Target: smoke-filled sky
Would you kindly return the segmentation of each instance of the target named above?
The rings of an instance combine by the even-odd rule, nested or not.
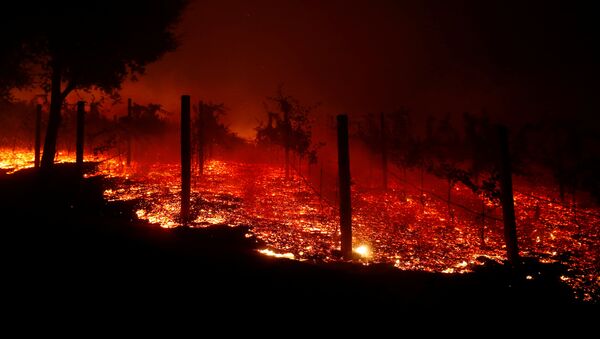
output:
[[[569,114],[589,115],[597,106],[592,97],[598,92],[597,77],[598,39],[594,39],[595,23],[592,8],[549,1],[479,1],[428,1],[254,0],[192,1],[180,24],[181,47],[148,68],[147,74],[137,82],[124,84],[122,95],[141,103],[161,103],[170,111],[177,112],[180,94],[191,94],[193,100],[224,102],[230,110],[228,119],[233,130],[244,136],[251,137],[258,120],[263,118],[265,97],[274,94],[279,84],[283,84],[286,92],[307,104],[322,103],[318,110],[323,114],[390,111],[402,105],[421,114],[488,110],[493,114],[508,117],[538,116],[570,110]]]

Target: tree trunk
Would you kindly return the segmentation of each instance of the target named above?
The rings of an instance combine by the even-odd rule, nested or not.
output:
[[[59,62],[55,61],[52,64],[51,87],[51,101],[48,124],[46,133],[42,158],[41,163],[41,169],[49,169],[53,166],[56,152],[56,148],[59,126],[60,128],[61,116],[61,109],[63,101],[63,97],[61,91],[61,83],[62,79],[61,75],[62,69]]]

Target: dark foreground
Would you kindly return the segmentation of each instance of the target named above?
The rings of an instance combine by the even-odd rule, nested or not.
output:
[[[43,309],[58,304],[77,310],[105,307],[118,311],[140,310],[165,312],[164,306],[183,307],[200,312],[215,307],[232,309],[232,313],[257,309],[269,309],[276,313],[305,309],[335,313],[340,304],[350,312],[389,310],[401,312],[434,306],[499,308],[509,306],[559,309],[563,306],[575,304],[570,289],[558,279],[565,269],[557,264],[541,264],[529,259],[517,270],[490,261],[470,274],[443,274],[398,270],[388,265],[330,264],[317,264],[266,257],[257,253],[255,240],[246,238],[244,228],[214,227],[207,229],[165,229],[136,220],[132,202],[106,203],[102,197],[102,186],[108,184],[101,177],[77,180],[77,170],[70,165],[60,165],[54,172],[44,175],[28,169],[11,175],[0,175],[0,205],[3,211],[3,248],[8,250],[5,256],[5,298],[26,309]]]

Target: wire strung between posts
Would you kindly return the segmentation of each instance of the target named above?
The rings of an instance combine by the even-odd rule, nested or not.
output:
[[[468,207],[458,203],[454,202],[450,202],[450,205],[460,208],[472,214],[477,217],[482,217],[499,222],[503,222],[503,218],[499,218],[476,211],[473,210]],[[298,175],[307,186],[317,195],[321,196],[321,200],[325,202],[330,208],[336,209],[333,203],[330,202],[322,196],[316,188],[312,184],[312,183],[299,172],[295,165],[291,166]],[[390,171],[390,174],[396,179],[404,184],[411,186],[415,189],[420,191],[422,189],[413,184],[400,178],[396,173]],[[443,202],[448,204],[448,201],[443,197],[431,191],[423,189],[422,191]]]
[[[331,202],[326,199],[325,198],[319,190],[314,187],[310,181],[301,174],[294,164],[291,164],[292,169],[296,172],[297,176],[301,178],[304,183],[312,190],[315,195],[319,196],[321,200],[331,208],[336,208],[334,203]]]
[[[432,191],[422,189],[422,191],[445,203],[449,203],[451,205],[458,207],[479,217],[484,217],[493,220],[502,222],[504,218],[500,218],[489,215],[484,215],[483,213],[475,211],[461,204],[454,202],[448,202],[446,198],[440,196]],[[395,172],[389,171],[392,176],[399,181],[407,185],[411,186],[417,190],[421,191],[421,188],[399,177]]]
[[[570,206],[568,206],[564,203],[556,200],[545,198],[539,197],[529,193],[520,192],[515,190],[515,193],[521,194],[537,200],[552,203],[557,204],[565,208],[569,208],[579,215],[581,215],[579,214],[591,216],[596,218],[600,218],[600,214],[597,214],[576,208],[577,207],[573,208]]]

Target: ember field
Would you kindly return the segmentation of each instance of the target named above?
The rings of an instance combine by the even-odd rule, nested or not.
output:
[[[484,257],[497,261],[503,260],[505,252],[503,248],[501,209],[492,202],[485,202],[466,187],[458,185],[453,189],[451,205],[443,198],[448,188],[445,181],[427,175],[423,195],[416,184],[420,179],[417,173],[401,173],[397,170],[387,193],[361,185],[359,180],[353,186],[353,248],[362,263],[389,263],[400,269],[453,273],[469,272]],[[226,160],[213,160],[208,163],[204,177],[194,176],[192,184],[192,227],[209,227],[213,225],[250,226],[248,237],[254,237],[263,244],[262,254],[294,259],[326,262],[340,260],[338,218],[334,199],[322,197],[319,192],[325,190],[313,184],[313,179],[295,174],[287,180],[281,165],[270,163],[248,163]],[[515,186],[515,201],[521,254],[547,262],[561,262],[568,267],[568,272],[560,278],[573,288],[576,299],[598,302],[600,259],[600,211],[596,208],[566,207],[552,198],[557,194],[548,187],[529,185],[521,179]],[[111,178],[112,185],[104,193],[108,200],[137,200],[137,217],[164,227],[178,227],[180,181],[178,164],[136,164],[130,169],[125,169],[117,157],[102,163],[99,173]],[[15,169],[31,166],[31,153],[6,151],[0,166],[8,173]],[[70,161],[70,156],[59,155],[59,161]],[[526,279],[536,279],[534,274]]]

